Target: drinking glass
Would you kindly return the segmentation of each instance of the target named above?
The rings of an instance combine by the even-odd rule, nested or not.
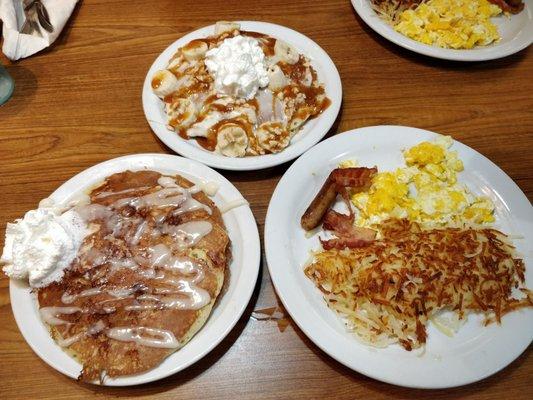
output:
[[[4,104],[11,96],[13,92],[14,88],[14,82],[13,80],[5,68],[0,64],[0,105]]]

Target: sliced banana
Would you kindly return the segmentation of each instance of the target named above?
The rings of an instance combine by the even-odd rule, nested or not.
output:
[[[169,63],[167,67],[168,70],[173,70],[178,67],[183,63],[187,63],[187,62],[184,58],[182,53],[180,49],[179,49],[172,57],[169,61]]]
[[[196,119],[196,108],[193,102],[189,99],[183,98],[175,99],[172,103],[166,103],[166,110],[168,117],[169,125],[172,129],[177,130],[189,127]]]
[[[248,138],[244,129],[237,124],[229,123],[224,125],[218,130],[217,143],[215,151],[225,156],[232,157],[244,157],[246,153],[246,149],[248,145]]]
[[[158,70],[154,75],[151,82],[152,90],[158,97],[163,98],[179,89],[179,83],[177,79],[173,73],[167,70]]]
[[[208,45],[205,41],[201,40],[193,40],[182,48],[182,52],[185,58],[190,61],[198,60],[204,57],[208,49]]]
[[[289,124],[289,130],[292,136],[293,135],[298,132],[298,130],[309,118],[312,114],[314,110],[310,107],[300,107],[296,112],[292,118]]]
[[[299,53],[294,47],[282,40],[277,39],[274,46],[274,52],[277,57],[282,61],[288,64],[293,64],[297,63],[300,57]]]
[[[235,107],[231,113],[229,118],[234,118],[245,119],[249,123],[253,125],[257,124],[257,114],[255,108],[248,104],[242,104],[242,105]]]
[[[304,79],[302,80],[302,84],[305,86],[309,87],[312,85],[313,81],[313,76],[309,67],[306,67],[305,76],[304,74]]]
[[[269,79],[269,83],[268,88],[273,91],[278,91],[285,87],[289,83],[286,77],[281,69],[278,65],[272,65],[268,68],[267,72]]]
[[[232,97],[228,96],[223,96],[225,97],[220,97],[213,99],[210,101],[205,103],[204,106],[204,110],[208,110],[212,109],[220,111],[224,111],[228,109],[232,109],[235,101]]]
[[[282,123],[278,122],[267,122],[260,125],[260,126],[255,132],[258,142],[261,147],[269,152],[274,153],[279,152],[288,146],[291,138],[285,127]]]
[[[170,61],[167,67],[167,69],[178,75],[180,75],[184,73],[191,65],[191,63],[185,59],[185,58],[181,53],[180,56],[175,58],[171,60]]]
[[[202,121],[196,123],[187,130],[188,137],[207,137],[211,128],[223,119],[223,115],[217,111],[211,111],[204,117]]]
[[[215,25],[215,35],[217,35],[221,34],[225,32],[232,32],[235,30],[240,30],[240,24],[234,22],[228,21],[217,21]]]

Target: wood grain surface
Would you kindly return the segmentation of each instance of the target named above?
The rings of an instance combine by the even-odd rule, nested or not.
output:
[[[342,77],[344,96],[342,110],[330,134],[368,125],[391,124],[414,126],[448,134],[479,151],[501,167],[532,200],[533,196],[533,48],[499,61],[466,64],[440,61],[419,56],[393,45],[370,30],[354,12],[348,0],[286,0],[250,1],[234,0],[126,1],[86,0],[79,3],[73,17],[54,46],[37,55],[14,63],[1,59],[17,83],[13,98],[0,109],[0,223],[2,234],[6,223],[24,214],[66,180],[95,163],[126,154],[153,152],[173,154],[151,132],[141,108],[141,86],[148,68],[159,53],[180,36],[221,19],[266,21],[288,26],[312,38],[330,54]],[[449,390],[426,391],[401,388],[377,382],[340,365],[309,341],[293,322],[251,319],[252,311],[278,306],[263,256],[260,278],[252,299],[243,317],[222,344],[193,366],[159,382],[131,388],[109,388],[80,384],[53,370],[32,352],[19,332],[11,312],[7,278],[0,277],[0,399],[66,399],[130,397],[172,399],[415,399],[473,399],[532,398],[533,356],[530,349],[503,371],[477,384]],[[248,198],[262,234],[269,198],[288,164],[260,172],[221,172]]]

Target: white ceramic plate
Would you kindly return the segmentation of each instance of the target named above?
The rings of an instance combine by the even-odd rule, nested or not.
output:
[[[291,29],[270,23],[250,21],[239,21],[243,30],[259,32],[282,39],[296,47],[298,51],[308,57],[316,71],[319,81],[323,83],[327,95],[331,101],[331,105],[319,116],[306,122],[304,126],[294,138],[289,146],[280,153],[239,158],[226,157],[206,150],[197,144],[195,140],[185,140],[166,128],[167,120],[162,101],[152,93],[151,80],[155,72],[166,67],[171,56],[182,46],[194,39],[205,37],[214,34],[214,25],[204,27],[186,35],[173,43],[161,53],[152,65],[147,74],[143,87],[142,99],[144,111],[149,124],[154,133],[169,147],[176,152],[189,158],[197,160],[213,167],[228,170],[254,170],[266,168],[281,164],[297,157],[318,142],[329,130],[333,124],[339,112],[342,99],[342,87],[339,74],[333,62],[324,50],[313,41],[305,36]]]
[[[424,356],[419,356],[417,351],[408,352],[396,344],[380,350],[363,344],[348,332],[338,316],[328,308],[320,292],[303,273],[303,265],[309,258],[309,251],[319,247],[318,235],[308,239],[300,225],[300,218],[330,172],[341,160],[356,159],[361,166],[378,166],[379,171],[392,170],[404,164],[401,151],[422,141],[434,139],[437,134],[419,129],[395,126],[377,126],[358,129],[334,136],[316,146],[297,160],[282,177],[274,193],[268,209],[265,228],[265,248],[269,270],[276,290],[289,313],[306,335],[325,352],[348,367],[373,378],[397,385],[419,388],[442,388],[458,386],[481,380],[505,367],[521,354],[533,339],[533,309],[518,310],[505,316],[502,325],[481,326],[481,318],[471,317],[453,338],[449,338],[430,325],[428,331],[429,338]],[[526,197],[512,180],[492,162],[474,150],[455,141],[452,149],[457,150],[466,167],[459,179],[468,185],[474,193],[489,196],[496,206],[497,227],[505,232],[523,235],[523,239],[514,241],[519,252],[523,255],[527,269],[526,286],[533,288],[533,255],[529,245],[533,240],[533,208]]]
[[[260,245],[257,227],[249,206],[240,206],[222,215],[232,243],[232,261],[230,265],[230,280],[225,292],[218,300],[206,324],[185,346],[165,359],[159,366],[141,374],[115,379],[107,378],[103,384],[111,386],[123,386],[141,384],[161,379],[182,370],[200,359],[213,349],[231,330],[244,312],[253,291],[258,275],[260,256]],[[108,175],[127,170],[139,170],[148,169],[170,174],[179,174],[193,181],[204,180],[218,183],[220,187],[213,201],[219,205],[242,197],[238,190],[227,180],[217,172],[199,163],[176,156],[156,154],[139,154],[113,159],[94,166],[78,174],[59,187],[50,197],[61,203],[66,203],[76,195],[103,181]],[[29,286],[21,281],[10,280],[10,296],[14,315],[18,326],[28,344],[46,363],[64,374],[76,379],[81,371],[81,365],[68,355],[52,340],[48,331],[39,316],[37,300],[30,292]]]
[[[527,7],[520,13],[509,17],[501,16],[492,19],[500,33],[501,39],[497,44],[465,50],[446,49],[421,43],[411,39],[396,31],[381,19],[370,6],[370,0],[351,0],[353,7],[366,24],[383,37],[400,46],[415,52],[436,58],[460,61],[483,61],[501,58],[515,53],[529,46],[533,41],[533,0],[523,0]]]

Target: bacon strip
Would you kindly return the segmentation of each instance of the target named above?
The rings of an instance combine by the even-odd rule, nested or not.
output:
[[[522,0],[490,0],[488,1],[498,6],[505,12],[509,12],[515,14],[519,13],[523,10],[525,5]]]
[[[329,208],[334,202],[338,193],[342,193],[343,189],[348,187],[357,191],[365,191],[370,185],[372,177],[377,173],[377,168],[369,168],[361,167],[359,168],[338,168],[333,170],[328,177],[326,181],[305,212],[301,218],[301,226],[306,230],[311,230],[317,227]]]
[[[329,250],[334,248],[338,249],[363,247],[374,241],[377,232],[371,229],[353,226],[354,218],[353,214],[348,215],[339,213],[333,210],[329,210],[324,217],[323,226],[324,229],[330,230],[338,237],[330,240],[320,240],[324,249]]]

